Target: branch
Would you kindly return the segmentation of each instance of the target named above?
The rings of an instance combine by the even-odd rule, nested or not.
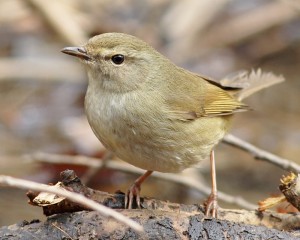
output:
[[[51,0],[53,1],[33,0],[28,0],[42,15],[46,21],[56,32],[59,35],[67,42],[72,45],[77,45],[86,42],[88,38],[87,34],[77,21],[76,23],[74,16],[77,16],[78,12],[73,8],[73,9],[63,1]]]
[[[128,164],[122,162],[116,161],[107,161],[104,163],[96,158],[91,158],[83,156],[73,156],[53,154],[41,153],[34,153],[36,154],[26,155],[26,158],[30,161],[35,161],[59,164],[65,163],[70,164],[83,165],[87,166],[91,168],[95,168],[99,169],[104,167],[115,170],[122,171],[130,173],[139,174],[143,174],[144,170],[140,169]],[[197,190],[202,193],[206,195],[210,195],[211,189],[206,186],[196,179],[192,178],[188,176],[182,175],[178,178],[178,174],[164,173],[154,172],[151,176],[184,185]],[[237,196],[232,196],[223,192],[218,191],[218,198],[223,201],[228,203],[235,204],[245,209],[253,209],[257,208],[257,206],[247,201],[241,197]]]
[[[206,32],[205,38],[202,38],[202,47],[204,46],[211,49],[222,46],[228,46],[233,45],[239,42],[245,41],[247,39],[265,31],[273,27],[282,25],[284,23],[291,21],[299,16],[299,13],[296,8],[282,1],[271,1],[271,2],[260,7],[242,14],[240,14],[225,21],[208,30],[210,30]]]
[[[52,193],[69,199],[73,201],[89,208],[95,210],[99,212],[105,216],[109,216],[122,223],[133,228],[134,229],[139,232],[143,231],[143,228],[139,224],[119,213],[109,208],[102,205],[96,203],[90,199],[83,196],[83,195],[76,193],[67,191],[43,184],[38,183],[26,180],[18,179],[10,176],[0,175],[0,185],[5,186],[15,187],[23,189],[30,189],[35,191]]]
[[[131,210],[119,209],[124,207],[124,194],[109,194],[91,189],[82,184],[73,171],[68,170],[61,173],[63,189],[89,196],[89,198],[112,208],[118,208],[121,213],[143,225],[145,231],[140,233],[133,232],[128,226],[121,226],[112,219],[106,217],[95,212],[82,211],[82,205],[74,206],[78,213],[66,213],[65,209],[61,208],[60,202],[66,201],[63,206],[68,207],[74,203],[63,199],[59,202],[55,202],[52,204],[43,205],[44,212],[56,214],[50,217],[44,222],[23,223],[21,227],[17,225],[0,228],[0,236],[10,236],[10,239],[20,239],[19,236],[33,236],[38,239],[44,239],[53,238],[53,233],[59,240],[67,237],[73,239],[103,239],[110,235],[110,239],[164,239],[223,239],[225,235],[227,239],[234,239],[238,236],[243,239],[297,239],[294,234],[299,227],[300,218],[299,215],[289,214],[282,214],[271,212],[265,212],[261,213],[254,211],[220,209],[219,214],[220,219],[206,219],[203,212],[204,208],[197,205],[186,205],[167,202],[154,199],[141,198],[143,210]]]
[[[85,76],[82,70],[74,63],[61,60],[54,58],[50,58],[48,59],[44,58],[32,57],[28,58],[28,57],[16,58],[0,58],[0,71],[1,73],[0,78],[0,82],[5,82],[10,81],[13,79],[31,79],[35,81],[54,82],[63,82],[78,83],[82,83]],[[62,68],[66,71],[61,71]],[[18,69],[18,71],[15,70]]]
[[[128,227],[121,226],[112,219],[107,218],[95,212],[90,212],[84,211],[72,213],[58,214],[48,219],[44,222],[38,222],[34,221],[30,223],[25,221],[22,225],[17,224],[0,228],[0,236],[9,236],[7,239],[15,240],[20,239],[114,239],[132,240],[139,239],[209,239],[225,239],[229,240],[240,239],[282,239],[295,240],[299,239],[296,232],[281,231],[260,226],[253,226],[242,223],[237,223],[216,219],[203,219],[201,214],[190,215],[188,213],[176,211],[171,212],[144,210],[120,210],[121,213],[140,222],[146,230],[142,233],[138,234]]]
[[[280,157],[259,148],[233,135],[229,134],[224,137],[223,142],[232,146],[236,147],[245,151],[251,154],[254,158],[258,160],[262,160],[273,164],[285,170],[300,173],[300,166],[297,164],[289,160]]]

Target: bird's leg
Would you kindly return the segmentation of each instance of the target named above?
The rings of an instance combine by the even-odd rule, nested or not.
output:
[[[140,195],[141,185],[145,180],[145,179],[151,175],[153,171],[149,171],[149,170],[146,172],[141,176],[137,179],[135,181],[128,190],[126,195],[125,198],[125,208],[129,209],[133,209],[132,208],[133,199],[136,198],[136,203],[138,208],[140,208]]]
[[[216,175],[215,160],[214,155],[214,151],[212,150],[210,157],[211,172],[211,176],[212,186],[211,193],[206,201],[205,206],[206,208],[205,213],[206,217],[212,216],[210,217],[216,218],[217,216],[218,205],[217,200],[217,188]]]

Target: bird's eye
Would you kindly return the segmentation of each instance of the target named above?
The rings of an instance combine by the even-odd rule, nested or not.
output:
[[[116,54],[115,56],[114,54],[111,58],[112,62],[117,65],[119,65],[123,63],[125,59],[124,55],[120,54]]]

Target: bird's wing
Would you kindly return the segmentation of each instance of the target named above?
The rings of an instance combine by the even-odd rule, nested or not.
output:
[[[183,76],[189,78],[184,80],[189,82],[184,87],[184,89],[176,89],[176,94],[172,93],[166,97],[168,107],[171,118],[184,121],[194,120],[201,117],[212,117],[226,115],[230,115],[237,112],[240,112],[249,110],[249,107],[245,104],[239,101],[230,94],[230,91],[236,91],[240,88],[229,87],[223,86],[213,80],[204,78],[200,76],[191,73]]]

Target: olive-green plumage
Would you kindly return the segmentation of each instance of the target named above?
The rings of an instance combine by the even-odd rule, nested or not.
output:
[[[120,33],[108,33],[96,36],[88,41],[82,48],[66,48],[63,52],[80,57],[87,69],[89,80],[89,84],[85,100],[85,106],[88,120],[95,134],[104,145],[122,159],[136,166],[144,169],[165,172],[178,172],[190,167],[196,166],[204,159],[208,158],[213,148],[227,132],[230,125],[232,113],[248,110],[247,106],[233,97],[231,91],[236,89],[223,86],[209,79],[200,76],[178,67],[143,41],[135,37]]]

